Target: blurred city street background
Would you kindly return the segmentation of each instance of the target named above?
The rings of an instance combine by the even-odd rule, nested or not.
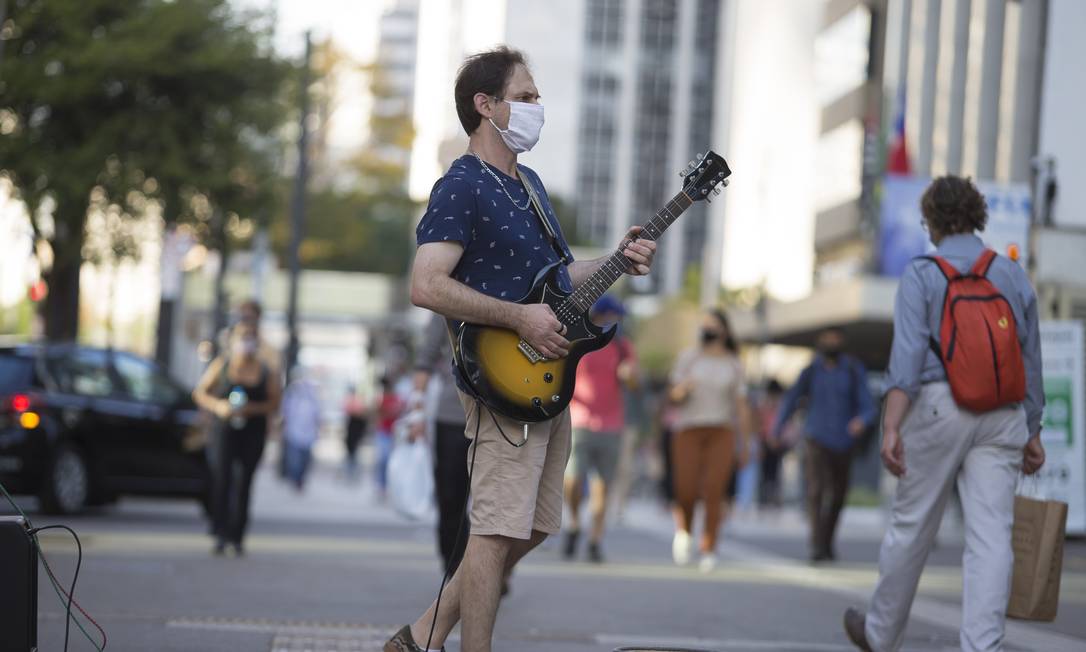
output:
[[[861,437],[852,460],[852,481],[833,563],[811,565],[804,508],[803,436],[788,440],[776,491],[761,476],[767,426],[758,425],[750,463],[740,470],[716,568],[705,572],[673,565],[662,439],[669,428],[664,394],[676,357],[696,342],[704,308],[724,307],[731,319],[753,405],[767,409],[770,380],[789,388],[814,358],[820,333],[837,328],[876,401],[881,397],[892,337],[894,293],[907,262],[929,250],[918,199],[934,176],[971,176],[988,200],[987,245],[1024,266],[1038,291],[1045,371],[1047,464],[1028,492],[1069,504],[1059,617],[1052,623],[1009,621],[1008,650],[1086,649],[1086,250],[1085,1],[1062,0],[0,0],[0,481],[36,525],[65,524],[77,531],[83,548],[75,617],[69,650],[94,650],[102,641],[87,614],[103,627],[113,650],[374,651],[436,594],[442,576],[432,510],[413,520],[395,509],[375,480],[395,433],[405,428],[429,312],[411,305],[408,286],[417,226],[434,183],[468,145],[453,104],[453,81],[464,56],[504,43],[524,51],[547,112],[541,141],[519,160],[539,173],[577,259],[600,257],[682,188],[679,171],[709,148],[725,156],[735,174],[719,200],[695,205],[663,236],[652,274],[620,280],[614,291],[627,310],[621,327],[640,359],[639,383],[626,394],[626,427],[603,564],[564,561],[557,536],[519,566],[498,618],[495,648],[545,652],[609,651],[626,644],[727,650],[848,651],[840,614],[870,596],[895,479],[880,466],[878,428]],[[255,329],[261,369],[316,401],[311,468],[296,477],[276,413],[253,485],[250,535],[243,555],[215,556],[206,515],[212,504],[206,448],[210,417],[189,397],[214,359],[228,357],[238,324]],[[959,649],[961,516],[950,508],[921,584],[905,644],[912,651]],[[65,602],[43,569],[38,573],[39,649],[64,648]],[[68,588],[78,556],[71,536],[52,529],[38,536],[61,587]],[[0,517],[16,512],[0,497]]]

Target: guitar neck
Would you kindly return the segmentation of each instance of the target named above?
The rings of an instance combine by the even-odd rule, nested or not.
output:
[[[626,242],[623,246],[612,253],[599,269],[586,279],[568,298],[581,312],[587,312],[604,293],[625,273],[629,266],[629,261],[623,253]],[[643,226],[638,236],[640,239],[656,241],[663,233],[693,202],[684,191],[681,191],[673,198]]]

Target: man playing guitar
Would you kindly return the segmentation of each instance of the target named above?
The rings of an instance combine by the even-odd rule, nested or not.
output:
[[[560,358],[570,351],[565,328],[548,305],[513,303],[530,291],[537,272],[556,261],[563,261],[559,281],[570,291],[598,270],[607,258],[573,262],[540,179],[533,170],[517,164],[517,155],[534,147],[543,124],[543,106],[522,53],[502,47],[469,57],[458,72],[454,95],[458,117],[469,137],[469,148],[434,186],[427,209],[417,229],[418,248],[412,272],[411,301],[452,321],[489,325],[514,331],[546,359]],[[504,575],[527,553],[560,528],[564,469],[569,458],[571,429],[568,409],[545,421],[526,425],[491,411],[467,393],[468,389],[462,381],[460,397],[466,412],[466,436],[473,439],[471,454],[471,532],[461,565],[446,586],[444,595],[411,625],[402,628],[384,647],[385,652],[422,652],[439,649],[458,621],[463,651],[489,652]],[[622,242],[629,275],[648,274],[655,252],[655,242],[637,237],[641,227],[632,227]],[[544,214],[537,214],[525,183],[531,184]]]

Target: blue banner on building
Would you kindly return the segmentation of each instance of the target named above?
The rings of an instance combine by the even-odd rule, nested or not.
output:
[[[933,250],[922,224],[920,198],[932,179],[925,177],[887,175],[883,183],[879,241],[879,271],[883,276],[899,277],[912,259]],[[1020,263],[1025,264],[1031,214],[1031,198],[1028,184],[1006,184],[982,180],[976,185],[986,198],[989,216],[987,228],[980,235],[987,245],[1002,255],[1016,258]]]

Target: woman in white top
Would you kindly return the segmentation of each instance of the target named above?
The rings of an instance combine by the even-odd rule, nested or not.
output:
[[[688,564],[691,556],[691,536],[696,502],[699,498],[704,502],[705,522],[700,543],[702,571],[712,570],[717,562],[715,551],[718,532],[724,517],[723,508],[724,492],[736,467],[745,465],[748,448],[747,437],[750,431],[750,413],[746,398],[744,374],[727,316],[717,309],[705,314],[700,333],[700,344],[680,354],[672,372],[669,398],[678,405],[671,452],[677,528],[673,543],[673,554],[676,564]],[[736,433],[741,435],[741,445],[737,448]]]

